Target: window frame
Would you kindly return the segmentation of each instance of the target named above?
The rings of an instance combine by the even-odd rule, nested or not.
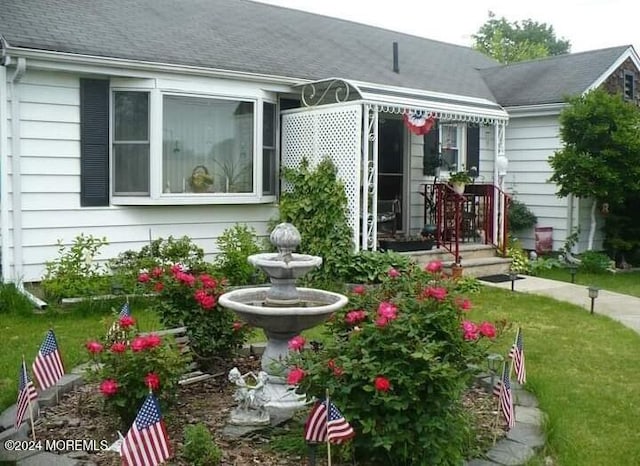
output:
[[[279,137],[279,126],[278,119],[279,109],[277,96],[265,97],[264,92],[257,89],[253,93],[237,92],[228,93],[186,89],[178,89],[171,87],[161,88],[156,86],[156,80],[137,80],[134,84],[112,81],[109,91],[110,118],[109,139],[109,156],[111,168],[110,191],[112,205],[203,205],[258,204],[271,203],[276,202],[278,191]],[[198,98],[250,102],[253,106],[253,171],[252,175],[253,189],[248,193],[165,193],[162,185],[163,165],[162,143],[163,131],[163,114],[164,110],[163,99],[164,95],[172,95]],[[141,195],[123,195],[115,193],[115,173],[113,143],[115,127],[114,96],[116,92],[149,92],[149,194]],[[275,148],[276,168],[274,184],[276,189],[274,194],[263,194],[263,103],[275,104]]]
[[[634,101],[636,92],[635,87],[636,73],[630,70],[624,70],[623,75],[623,79],[622,88],[623,98],[628,101]],[[631,78],[631,87],[630,91],[632,92],[628,96],[626,90],[627,83],[627,78]]]

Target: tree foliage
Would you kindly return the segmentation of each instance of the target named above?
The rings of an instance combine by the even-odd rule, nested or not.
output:
[[[562,111],[560,117],[560,132],[564,147],[549,158],[549,162],[554,172],[550,180],[559,186],[558,195],[562,197],[572,194],[581,198],[594,198],[598,201],[617,205],[634,193],[640,193],[640,110],[632,104],[625,102],[620,95],[612,95],[603,90],[595,90],[583,95],[569,99],[569,106]]]
[[[494,58],[504,64],[568,53],[570,49],[570,41],[556,38],[553,26],[527,19],[520,21],[509,22],[505,17],[498,18],[490,10],[488,19],[473,37],[474,41],[474,48]]]

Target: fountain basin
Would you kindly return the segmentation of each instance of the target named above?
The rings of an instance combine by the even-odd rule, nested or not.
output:
[[[303,254],[292,253],[289,260],[284,260],[280,253],[260,253],[248,257],[249,263],[262,269],[269,277],[278,278],[299,278],[305,275],[309,271],[322,265],[322,257]]]

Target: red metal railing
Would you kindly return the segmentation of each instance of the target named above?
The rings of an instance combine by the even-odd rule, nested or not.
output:
[[[425,225],[436,223],[435,239],[438,246],[443,248],[452,254],[456,263],[460,263],[460,243],[467,242],[490,244],[496,247],[502,255],[506,255],[508,226],[507,222],[510,197],[498,187],[491,184],[471,184],[466,186],[464,194],[460,195],[454,192],[447,183],[436,183],[432,185],[425,185],[423,193],[425,200],[424,219]]]

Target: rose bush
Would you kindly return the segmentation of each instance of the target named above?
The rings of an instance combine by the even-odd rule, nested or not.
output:
[[[465,447],[472,437],[471,428],[461,404],[462,396],[486,355],[486,344],[497,335],[496,327],[487,322],[478,325],[470,320],[471,302],[457,293],[455,282],[443,276],[440,263],[431,263],[424,269],[415,268],[401,272],[392,268],[379,287],[368,289],[357,287],[350,295],[350,305],[334,315],[327,325],[330,334],[321,349],[295,351],[290,357],[289,383],[298,385],[298,391],[321,399],[328,387],[332,399],[356,430],[353,446],[356,457],[376,464],[401,465],[461,464]]]
[[[110,338],[106,338],[101,341],[95,340],[87,342],[85,346],[96,365],[92,365],[91,378],[99,383],[99,389],[104,398],[105,407],[118,417],[123,430],[129,428],[151,388],[165,408],[171,404],[175,395],[179,378],[185,369],[186,363],[172,340],[165,341],[157,335],[138,336],[134,317],[127,316],[119,319],[120,330],[117,334],[121,341],[114,341]]]
[[[214,277],[207,273],[188,269],[179,263],[169,266],[155,267],[149,271],[141,271],[138,278],[139,284],[148,292],[156,292],[157,298],[153,307],[158,314],[164,326],[170,328],[185,326],[190,340],[190,347],[201,365],[206,365],[216,358],[223,358],[229,355],[246,341],[250,328],[237,320],[233,312],[218,305],[218,298],[224,291],[226,280]]]

